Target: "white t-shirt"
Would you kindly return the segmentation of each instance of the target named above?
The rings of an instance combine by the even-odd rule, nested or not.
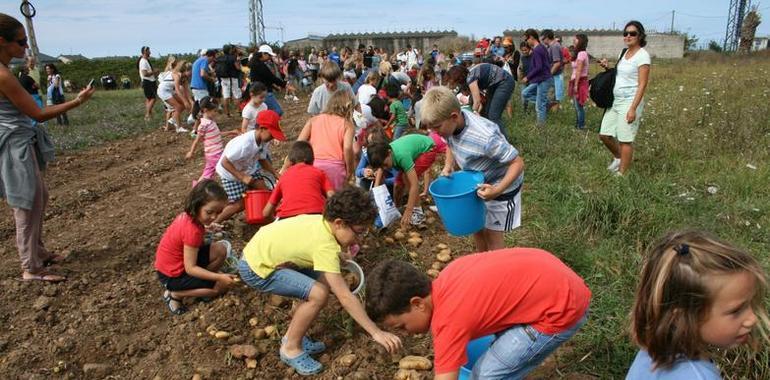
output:
[[[268,144],[257,145],[255,132],[241,134],[228,142],[220,159],[216,166],[216,172],[222,178],[236,182],[239,180],[223,167],[223,161],[226,157],[238,171],[244,172],[250,174],[257,172],[260,167],[258,160],[269,158]]]
[[[152,73],[152,68],[148,60],[144,57],[141,57],[139,63],[139,70],[140,78],[143,80],[155,81],[156,80],[154,75],[145,76],[145,75],[141,72],[145,70],[151,73]]]
[[[258,106],[254,106],[251,100],[244,108],[242,112],[242,119],[248,119],[247,131],[253,131],[256,127],[256,120],[257,116],[260,112],[268,109],[267,105],[264,102]]]
[[[613,94],[615,98],[634,98],[638,86],[639,68],[644,65],[651,65],[651,59],[648,53],[644,48],[640,48],[629,60],[625,56],[621,58],[616,68],[617,74]]]
[[[378,92],[375,87],[369,84],[364,84],[358,88],[358,100],[361,105],[369,104],[373,96]]]
[[[377,119],[373,116],[372,111],[370,106],[362,103],[361,106],[361,112],[355,111],[354,110],[353,117],[355,124],[355,131],[357,135],[360,130],[365,128],[377,121]]]

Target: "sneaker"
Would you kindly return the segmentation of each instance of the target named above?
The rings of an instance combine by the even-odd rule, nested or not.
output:
[[[607,168],[607,170],[608,170],[612,172],[617,172],[619,169],[620,163],[620,159],[616,158],[613,159],[613,160]]]
[[[176,120],[172,118],[171,118],[167,120],[167,123],[173,125],[174,127],[178,127]]]
[[[292,100],[295,102],[298,102],[299,100],[300,99],[296,96],[292,96]]]
[[[177,133],[187,133],[191,131],[183,127],[177,127],[176,130]]]
[[[423,211],[421,207],[414,207],[413,210],[411,220],[411,224],[414,225],[419,225],[424,223],[426,218]]]

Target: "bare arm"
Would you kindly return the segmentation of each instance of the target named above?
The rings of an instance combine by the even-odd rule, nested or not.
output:
[[[434,380],[457,380],[459,372],[456,369],[456,371],[440,374],[435,375]]]
[[[477,191],[479,197],[485,200],[490,200],[495,198],[501,194],[505,189],[509,187],[514,180],[520,176],[524,168],[524,162],[522,157],[518,155],[510,164],[503,179],[497,185],[486,184],[482,184]]]
[[[240,132],[243,133],[247,133],[249,121],[249,119],[245,118],[242,119],[242,120]]]
[[[311,135],[312,118],[306,122],[297,138],[297,141],[308,141]],[[281,173],[285,172],[289,168],[290,164],[288,158],[288,154],[284,161],[284,163],[281,169]]]
[[[478,81],[474,81],[469,84],[469,89],[470,89],[473,101],[473,109],[475,112],[479,112],[482,108],[481,94],[480,89],[478,85]]]
[[[197,259],[199,248],[185,245],[184,248],[184,266],[185,272],[191,276],[204,280],[213,281],[221,281],[226,277],[231,278],[225,274],[215,273],[197,265]]]
[[[190,149],[186,155],[187,160],[188,159],[192,158],[195,152],[195,150],[197,146],[200,142],[204,136],[200,133],[198,133],[192,143]]]
[[[249,175],[236,169],[234,165],[226,157],[222,157],[222,164],[223,168],[233,175],[237,179],[243,183],[249,185],[252,179],[253,178]]]
[[[351,122],[346,121],[345,131],[343,144],[343,148],[344,160],[346,165],[347,175],[348,180],[353,177],[353,173],[355,169],[355,161],[354,163],[355,156],[353,150],[353,143],[355,128]]]
[[[446,176],[450,175],[454,170],[455,163],[454,160],[453,155],[450,149],[447,146],[447,149],[445,153],[445,160],[441,175]]]
[[[43,122],[79,106],[84,102],[88,100],[95,91],[94,88],[88,87],[81,91],[76,98],[70,101],[60,104],[48,106],[42,109],[38,107],[31,95],[26,91],[8,69],[4,68],[0,70],[0,94],[9,99],[12,104],[24,114],[39,122]]]
[[[641,102],[644,96],[649,80],[650,69],[650,65],[644,65],[639,67],[638,86],[631,108],[635,110]]]
[[[408,198],[401,221],[401,225],[405,230],[409,226],[413,212],[413,209],[417,204],[419,200],[419,180],[416,171],[414,167],[403,174],[409,187]]]

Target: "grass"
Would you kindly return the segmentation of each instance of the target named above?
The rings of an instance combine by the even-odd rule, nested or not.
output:
[[[758,257],[766,268],[770,268],[770,172],[768,148],[770,144],[770,59],[721,56],[654,62],[645,112],[636,144],[635,160],[628,175],[622,178],[612,177],[605,169],[611,157],[598,140],[597,133],[602,111],[589,107],[587,120],[590,131],[580,132],[573,129],[574,117],[571,105],[565,104],[560,112],[549,116],[548,125],[544,130],[535,129],[534,115],[523,115],[516,110],[510,122],[514,144],[522,153],[526,163],[523,226],[508,236],[510,245],[542,247],[555,253],[585,278],[593,293],[592,312],[589,322],[572,341],[573,347],[561,361],[560,373],[586,373],[604,379],[623,378],[636,352],[627,335],[628,318],[643,251],[667,230],[689,227],[706,229],[747,249]],[[77,149],[141,133],[161,125],[160,115],[147,125],[143,120],[143,98],[139,90],[98,93],[93,101],[71,113],[72,128],[50,127],[58,148],[62,150]],[[766,347],[755,356],[739,349],[715,354],[725,378],[770,378],[770,353]],[[399,248],[392,253],[408,261],[407,251]],[[709,187],[716,187],[716,194],[708,192]]]

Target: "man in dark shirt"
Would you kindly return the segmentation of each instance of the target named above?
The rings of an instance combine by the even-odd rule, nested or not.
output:
[[[269,109],[274,111],[280,115],[284,113],[273,93],[274,89],[288,88],[289,91],[294,91],[294,87],[282,79],[277,77],[270,69],[267,64],[275,55],[269,45],[262,45],[257,52],[255,52],[249,63],[250,72],[249,77],[251,82],[262,82],[267,88],[267,94],[265,103]]]
[[[553,84],[553,78],[551,72],[551,60],[545,46],[540,43],[537,31],[533,29],[525,30],[524,39],[532,49],[532,56],[530,66],[527,75],[521,80],[526,84],[536,84],[536,86],[527,88],[528,91],[523,95],[526,99],[535,101],[537,113],[537,127],[544,127],[547,115],[548,100],[547,95],[549,89]]]

